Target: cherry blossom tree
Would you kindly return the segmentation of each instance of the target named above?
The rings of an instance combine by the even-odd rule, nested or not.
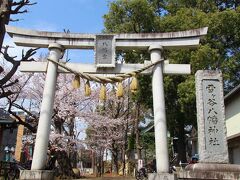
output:
[[[13,105],[17,100],[21,90],[27,83],[31,76],[27,76],[19,73],[17,70],[20,65],[21,60],[22,61],[34,61],[33,57],[36,53],[36,49],[30,49],[25,52],[23,49],[22,54],[22,56],[20,57],[8,55],[10,54],[8,52],[9,46],[5,46],[2,50],[0,54],[0,94],[1,108],[4,108],[8,107],[7,110],[11,115],[15,117],[16,121],[14,122],[17,126],[17,124],[21,124],[23,125],[33,132],[36,132],[36,128],[30,124],[25,121],[23,121],[19,115],[14,111],[12,109]],[[7,102],[7,107],[6,105]]]
[[[104,102],[99,101],[99,85],[91,81],[92,91],[91,96],[85,98],[83,88],[77,89],[73,89],[71,85],[73,77],[73,75],[59,74],[58,77],[57,84],[54,107],[52,118],[52,122],[50,142],[50,148],[58,151],[59,152],[67,152],[68,155],[72,154],[78,150],[76,149],[84,143],[77,138],[79,134],[76,124],[76,120],[83,120],[88,126],[88,138],[85,142],[90,149],[94,150],[100,159],[99,162],[102,162],[103,152],[107,150],[111,151],[114,166],[113,170],[117,173],[119,169],[118,164],[120,154],[122,157],[122,162],[124,162],[125,158],[127,143],[127,133],[130,132],[134,134],[136,129],[138,129],[135,122],[139,123],[139,110],[137,111],[133,110],[134,104],[130,97],[131,96],[127,89],[128,89],[128,82],[124,82],[125,88],[125,95],[121,98],[117,98],[115,94],[115,87],[112,89],[109,84],[108,99]],[[9,99],[9,103],[13,107],[23,110],[28,115],[31,126],[27,126],[32,132],[36,132],[40,109],[45,78],[45,74],[20,74],[14,78],[18,79],[15,86],[11,87],[11,91],[16,92]],[[81,80],[82,87],[87,81]],[[27,103],[30,107],[25,107]],[[71,165],[68,165],[70,170]]]
[[[113,169],[114,173],[118,173],[119,169],[118,163],[119,159],[119,155],[125,156],[125,152],[124,154],[123,151],[126,147],[126,137],[129,130],[129,126],[128,125],[133,123],[132,118],[129,111],[130,107],[128,93],[125,94],[125,97],[117,98],[114,92],[109,88],[108,98],[105,102],[99,103],[96,102],[97,106],[95,107],[94,111],[86,111],[82,115],[88,125],[87,138],[87,143],[90,148],[95,150],[100,160],[102,160],[103,152],[107,150],[111,151],[113,163],[114,164]]]
[[[80,121],[78,117],[81,112],[92,107],[93,101],[97,94],[92,91],[92,95],[88,97],[84,96],[83,88],[77,90],[72,88],[71,82],[73,78],[73,75],[59,74],[57,80],[57,84],[54,107],[53,111],[52,120],[50,139],[50,150],[53,150],[58,159],[61,171],[65,174],[72,175],[72,167],[76,166],[77,160],[77,150],[83,143],[79,140],[78,136],[80,132],[76,126],[76,121]],[[14,102],[13,106],[18,108],[24,111],[24,112],[28,112],[30,117],[38,121],[41,103],[44,84],[45,74],[34,74],[28,81],[23,87],[22,85],[21,91],[18,95],[18,101]],[[31,110],[27,109],[25,102],[30,102],[32,111],[38,112],[33,114],[32,114]],[[84,84],[83,80],[82,82],[83,86]],[[67,166],[64,169],[63,166]],[[74,163],[69,163],[74,161]]]

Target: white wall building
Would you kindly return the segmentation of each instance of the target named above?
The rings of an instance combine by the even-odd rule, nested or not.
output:
[[[240,85],[239,85],[231,91],[226,95],[224,99],[225,103],[226,123],[227,130],[227,134],[229,153],[230,163],[236,164],[240,164]]]

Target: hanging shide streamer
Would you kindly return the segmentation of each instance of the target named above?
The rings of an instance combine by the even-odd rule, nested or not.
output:
[[[99,100],[106,100],[106,86],[107,85],[103,84],[101,86],[99,98],[101,99]]]
[[[138,89],[138,81],[136,77],[136,74],[135,74],[132,79],[132,81],[130,85],[130,89],[132,93],[136,93]]]
[[[58,62],[49,58],[48,57],[48,61],[50,61],[54,63],[63,68],[69,72],[73,73],[79,76],[84,79],[86,79],[90,81],[93,81],[101,83],[115,83],[123,80],[130,77],[134,76],[134,74],[139,74],[144,71],[158,64],[164,60],[162,59],[161,59],[155,62],[143,67],[143,68],[127,73],[117,75],[114,77],[107,77],[97,76],[86,73],[85,73],[71,69],[72,68],[67,67],[65,63]]]
[[[85,94],[86,96],[90,96],[91,94],[91,90],[90,86],[89,81],[95,81],[93,82],[103,83],[101,88],[99,98],[102,100],[106,100],[106,83],[116,83],[132,77],[132,81],[130,85],[130,88],[131,92],[135,94],[137,91],[139,87],[137,78],[135,77],[139,74],[149,68],[150,68],[159,63],[162,62],[163,58],[158,61],[154,63],[152,63],[142,68],[131,72],[118,75],[117,75],[113,77],[104,77],[92,75],[87,73],[79,72],[76,71],[68,67],[63,63],[58,62],[54,60],[48,59],[50,61],[58,65],[68,71],[75,74],[75,77],[72,83],[73,88],[79,88],[80,86],[80,78],[82,78],[86,80],[87,81],[85,87]],[[116,93],[117,97],[122,97],[123,95],[123,87],[122,83],[119,83],[117,88],[117,92]]]
[[[116,95],[118,98],[123,97],[123,93],[124,91],[122,82],[119,82],[117,85]]]
[[[125,73],[123,74],[117,75],[114,77],[104,77],[92,75],[90,74],[77,71],[74,70],[68,67],[63,63],[58,62],[54,60],[52,60],[48,58],[48,60],[58,65],[63,68],[69,72],[73,73],[76,75],[72,83],[73,87],[75,88],[79,88],[80,86],[80,78],[86,79],[88,81],[92,81],[100,83],[114,83],[125,80],[126,79],[132,77],[132,82],[130,85],[130,89],[133,93],[137,92],[138,88],[138,82],[136,76],[138,74],[150,68],[163,61],[163,59],[161,59],[158,61],[154,63],[152,63],[142,68],[129,73]]]
[[[74,89],[80,88],[80,76],[79,75],[75,75],[73,82],[72,80],[72,85]]]
[[[85,96],[90,96],[91,94],[91,89],[89,81],[87,81],[85,85]]]

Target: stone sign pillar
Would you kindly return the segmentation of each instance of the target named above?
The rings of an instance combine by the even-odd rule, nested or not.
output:
[[[222,73],[218,71],[204,71],[200,70],[202,71],[197,71],[196,76],[196,88],[197,112],[198,130],[199,152],[199,156],[200,162],[205,163],[229,163],[228,153],[227,138],[227,134],[225,122],[225,110],[224,105],[223,86]]]
[[[240,179],[240,166],[238,165],[229,164],[226,127],[225,122],[225,112],[223,90],[223,80],[221,71],[200,70],[195,74],[196,80],[196,89],[197,111],[198,134],[199,154],[199,163],[192,164],[188,165],[185,169],[186,171],[179,172],[178,177],[180,179]]]

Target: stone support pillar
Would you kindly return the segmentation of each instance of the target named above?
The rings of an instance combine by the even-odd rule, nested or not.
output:
[[[163,80],[163,60],[162,62],[158,64],[153,68],[152,87],[153,96],[154,118],[155,137],[156,155],[156,159],[157,173],[168,173],[169,171],[169,159],[168,155],[167,134],[166,114],[165,107],[164,91]],[[149,49],[151,57],[151,62],[153,63],[162,59],[161,54],[162,46],[157,46],[155,45],[150,47]]]
[[[41,107],[40,116],[37,133],[32,164],[31,170],[43,170],[46,162],[46,158],[48,146],[51,122],[53,107],[55,93],[57,76],[57,65],[54,63],[49,61],[48,64],[47,72],[46,76],[44,89],[43,94],[43,98]],[[63,47],[56,43],[54,43],[49,45],[49,57],[47,58],[57,61],[62,57],[63,53]]]

